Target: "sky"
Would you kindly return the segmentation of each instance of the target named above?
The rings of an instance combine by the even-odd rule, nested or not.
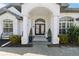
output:
[[[79,3],[68,3],[70,4],[69,8],[79,8]],[[4,4],[0,3],[0,8],[1,8],[7,4]]]
[[[69,8],[79,8],[79,3],[68,3],[70,4]]]

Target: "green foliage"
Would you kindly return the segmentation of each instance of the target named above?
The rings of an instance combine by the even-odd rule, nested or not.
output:
[[[68,36],[64,34],[60,34],[62,35],[59,35],[59,39],[61,44],[68,44]]]
[[[32,27],[30,30],[29,36],[32,36],[33,35],[32,31]]]
[[[47,36],[48,42],[51,42],[52,34],[51,35],[51,30],[49,29],[47,34],[48,38]]]
[[[77,43],[79,46],[79,35],[78,37]]]
[[[68,30],[67,35],[68,33],[69,41],[70,43],[74,43],[78,41],[77,40],[79,35],[79,27],[75,26],[71,26]]]
[[[9,37],[9,41],[10,40],[12,44],[20,44],[21,42],[21,36],[17,35],[12,35]]]
[[[49,28],[47,35],[49,36],[47,37],[52,37],[51,34],[52,36],[51,31]]]

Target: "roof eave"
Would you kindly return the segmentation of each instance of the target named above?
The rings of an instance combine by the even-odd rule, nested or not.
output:
[[[61,9],[60,12],[70,12],[75,13],[79,13],[79,8],[73,9],[75,8],[64,8],[66,9]]]

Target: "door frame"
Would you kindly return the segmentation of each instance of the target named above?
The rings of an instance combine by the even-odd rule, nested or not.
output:
[[[35,35],[40,35],[45,35],[45,24],[40,24],[35,24]],[[40,29],[39,27],[39,32],[41,33],[37,34],[36,31],[36,25],[39,25]],[[42,34],[41,31],[41,26],[43,25],[44,27],[44,33]]]

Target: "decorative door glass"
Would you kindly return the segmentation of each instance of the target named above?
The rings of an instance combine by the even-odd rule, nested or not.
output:
[[[39,25],[36,25],[36,33],[39,34]]]
[[[44,34],[44,25],[41,25],[41,34]]]

